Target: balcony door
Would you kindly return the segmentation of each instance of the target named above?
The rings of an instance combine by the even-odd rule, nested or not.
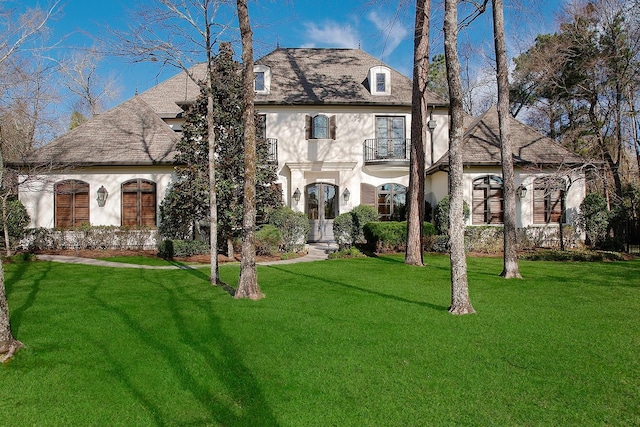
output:
[[[334,241],[333,228],[333,219],[337,216],[339,207],[338,187],[332,184],[324,183],[314,183],[306,186],[305,197],[305,210],[310,222],[311,229],[307,240],[314,242],[323,241]]]
[[[398,116],[378,116],[376,119],[376,146],[378,159],[405,159],[406,154],[405,131],[405,122],[404,117]]]

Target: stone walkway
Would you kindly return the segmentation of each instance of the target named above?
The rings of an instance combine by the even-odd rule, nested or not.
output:
[[[152,269],[159,270],[186,269],[193,269],[209,266],[207,265],[189,265],[179,264],[168,266],[155,266],[121,263],[95,259],[70,256],[41,254],[37,256],[38,260],[75,264],[91,265],[98,266],[120,268]],[[308,245],[308,254],[302,257],[286,260],[271,261],[265,262],[257,262],[258,265],[277,265],[324,260],[328,258],[328,253],[337,250],[337,246],[332,243],[312,243]]]

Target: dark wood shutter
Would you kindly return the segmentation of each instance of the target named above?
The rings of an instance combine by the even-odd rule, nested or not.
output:
[[[333,115],[329,117],[329,138],[333,140],[337,139],[336,138],[336,117],[337,116]]]
[[[56,184],[54,188],[54,207],[55,226],[61,228],[74,227],[83,224],[88,224],[90,220],[89,199],[89,191],[90,187],[88,183],[77,180],[66,180]]]
[[[490,191],[489,203],[490,217],[488,221],[489,224],[498,224],[503,223],[503,194],[502,189],[496,189],[492,188]]]
[[[312,139],[312,118],[310,115],[306,115],[305,118],[305,137],[307,140]]]
[[[376,207],[376,187],[372,185],[364,183],[361,183],[360,190],[360,204],[370,206]]]
[[[533,207],[534,211],[533,213],[534,217],[534,224],[542,224],[546,223],[547,217],[546,219],[545,198],[545,193],[546,193],[544,188],[534,188],[534,203]]]
[[[485,189],[481,188],[473,188],[472,207],[472,224],[485,224],[486,218]]]
[[[138,179],[138,180],[129,181],[122,184],[122,207],[121,212],[122,216],[121,220],[122,226],[145,226],[152,227],[156,225],[156,184],[150,181]]]

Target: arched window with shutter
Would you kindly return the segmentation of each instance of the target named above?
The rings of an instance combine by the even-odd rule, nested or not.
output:
[[[135,179],[124,182],[121,187],[122,197],[121,220],[122,226],[147,226],[151,227],[156,226],[156,184],[152,181],[141,179]]]
[[[54,217],[55,227],[60,228],[76,227],[82,224],[89,224],[90,220],[89,196],[90,188],[89,183],[79,180],[66,180],[55,183],[54,188]]]
[[[534,193],[533,200],[534,224],[546,224],[551,223],[566,222],[565,215],[565,203],[566,183],[562,178],[548,177],[534,179]]]
[[[502,178],[495,176],[484,176],[473,181],[473,198],[472,202],[473,206],[472,224],[503,224],[503,183]]]

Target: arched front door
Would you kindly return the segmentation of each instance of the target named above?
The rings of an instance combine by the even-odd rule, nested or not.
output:
[[[332,184],[324,183],[314,183],[306,186],[305,197],[305,211],[309,219],[311,227],[308,240],[313,242],[322,241],[334,241],[333,230],[333,220],[338,214],[339,204],[338,191],[338,187]]]

